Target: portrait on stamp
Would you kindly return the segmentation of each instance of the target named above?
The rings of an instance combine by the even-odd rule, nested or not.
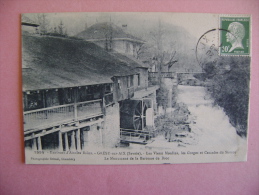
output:
[[[244,49],[242,42],[245,36],[245,29],[243,25],[241,23],[237,22],[234,22],[229,25],[228,30],[229,31],[226,35],[227,42],[231,43],[232,47],[229,50],[229,52],[231,52],[235,49]]]

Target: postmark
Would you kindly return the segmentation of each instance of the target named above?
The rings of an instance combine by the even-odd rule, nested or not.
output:
[[[221,16],[219,19],[219,28],[222,29],[219,33],[220,40],[218,41],[221,43],[219,51],[219,55],[249,56],[251,52],[251,39],[250,34],[251,28],[250,24],[251,22],[251,18],[249,17],[233,17]]]
[[[198,41],[196,47],[196,59],[201,68],[204,70],[206,64],[210,63],[215,64],[217,63],[219,56],[218,54],[219,48],[218,38],[219,30],[215,28],[209,30],[202,35],[201,36]]]

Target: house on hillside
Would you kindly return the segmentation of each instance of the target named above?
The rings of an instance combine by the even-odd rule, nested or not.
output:
[[[120,133],[120,129],[124,127],[122,123],[122,110],[126,109],[131,110],[130,121],[132,127],[141,130],[152,123],[157,86],[148,87],[148,68],[134,60],[118,53],[109,53],[97,45],[87,41],[58,37],[44,36],[22,35],[22,59],[23,91],[24,121],[24,133],[25,147],[29,149],[40,150],[50,149],[69,150],[84,150],[85,148],[94,146],[113,147],[120,142],[121,137]],[[133,115],[134,111],[140,115]]]
[[[144,43],[144,41],[127,33],[126,33],[120,28],[112,23],[108,22],[103,22],[105,23],[98,23],[91,26],[77,35],[77,37],[81,38],[85,40],[93,42],[101,47],[106,49],[108,51],[115,51],[119,53],[126,54],[130,55],[134,57],[137,57],[139,51],[140,51],[141,47]]]

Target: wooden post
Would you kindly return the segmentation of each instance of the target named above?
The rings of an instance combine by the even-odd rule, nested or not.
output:
[[[103,95],[101,104],[103,115],[106,116],[106,107],[105,102],[105,98]]]
[[[32,141],[32,150],[37,150],[36,139],[37,138],[33,138]],[[32,133],[32,137],[36,136],[34,135],[36,134]]]
[[[59,151],[63,151],[63,146],[62,133],[61,131],[58,132],[59,140],[59,145],[58,143],[59,147]]]
[[[87,146],[88,142],[88,131],[86,131],[82,130],[82,138],[81,143],[82,141],[82,149],[85,150]]]
[[[168,106],[170,113],[172,109],[172,88],[170,88],[168,94]]]
[[[65,136],[65,150],[68,151],[69,149],[68,140],[68,136],[66,131]]]
[[[74,119],[77,120],[78,116],[77,105],[78,104],[74,103]]]
[[[106,86],[105,85],[101,85],[101,90],[100,94],[102,99],[101,105],[103,114],[105,115],[106,113],[106,109],[105,94],[105,90]]]
[[[103,148],[103,139],[102,128],[102,124],[100,122],[97,127],[98,128],[99,128],[100,135],[101,145]]]
[[[77,104],[78,96],[78,88],[75,88],[74,91],[74,119],[77,120],[78,116]]]
[[[76,132],[76,142],[77,150],[81,150],[81,146],[80,133],[80,129],[77,129]]]
[[[141,112],[142,126],[142,131],[144,128],[144,112],[143,114],[144,107],[143,98],[141,101],[142,105]]]
[[[23,99],[24,110],[27,110],[28,108],[28,101],[27,94],[25,92],[23,93],[24,101]]]
[[[76,149],[75,146],[75,132],[73,129],[71,137],[71,150],[75,150]]]
[[[154,104],[153,99],[151,99],[151,103],[152,115],[152,126],[155,127],[154,120]]]
[[[44,90],[42,92],[42,97],[43,101],[42,99],[43,103],[43,107],[46,108],[47,106],[46,98],[46,94]]]
[[[41,137],[39,137],[37,138],[38,146],[38,150],[42,150]]]

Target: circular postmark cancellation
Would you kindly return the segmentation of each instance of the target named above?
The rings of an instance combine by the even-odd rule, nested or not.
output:
[[[220,24],[218,28],[211,29],[204,33],[199,39],[196,45],[196,59],[203,71],[211,70],[217,68],[219,74],[221,71],[219,70],[227,70],[228,68],[226,64],[225,67],[219,67],[219,61],[222,66],[223,58],[227,56],[250,56],[250,50],[251,46],[250,41],[250,17],[220,17]]]
[[[202,35],[199,39],[196,45],[196,59],[198,63],[204,72],[204,70],[207,65],[212,65],[210,66],[217,64],[218,61],[220,57],[219,52],[221,44],[219,42],[219,32],[224,30],[215,28],[216,29],[213,29],[209,30]]]

